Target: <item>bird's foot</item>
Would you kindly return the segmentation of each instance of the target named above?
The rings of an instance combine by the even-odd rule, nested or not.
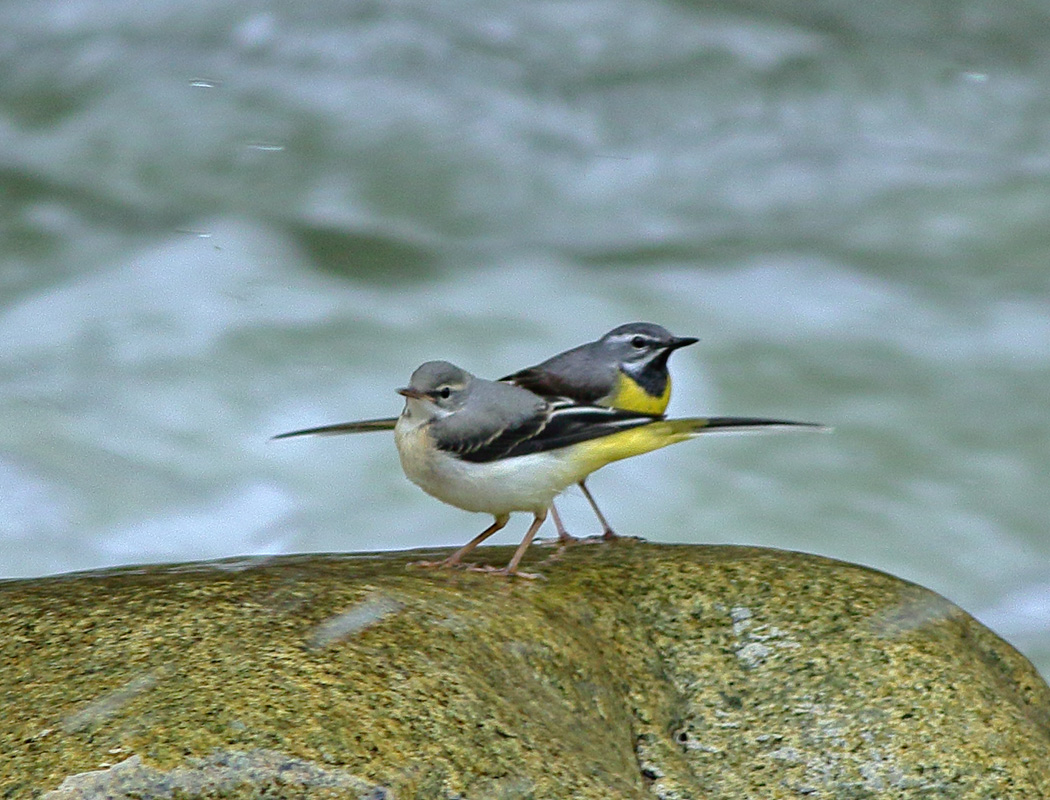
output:
[[[452,568],[463,567],[464,565],[458,562],[454,562],[448,559],[437,561],[414,561],[406,564],[406,568],[420,568],[429,569]]]
[[[643,537],[631,536],[626,536],[617,534],[610,529],[603,532],[604,533],[578,538],[574,537],[573,545],[588,545],[634,541],[645,541]]]
[[[511,572],[508,567],[498,568],[489,565],[477,564],[471,564],[464,567],[469,571],[481,572],[492,575],[497,575],[505,577],[518,577],[530,580],[546,580],[545,576],[539,573],[528,573],[515,570]]]
[[[499,568],[484,564],[466,563],[446,559],[439,561],[416,561],[407,563],[406,568],[441,569],[458,569],[470,572],[474,572],[511,577],[519,577],[531,580],[547,580],[541,573],[528,573],[515,570],[511,572],[507,567]]]
[[[620,543],[629,542],[645,542],[646,538],[639,536],[630,536],[617,534],[610,529],[603,532],[599,538],[604,542]]]
[[[567,534],[563,537],[538,539],[534,540],[533,544],[542,547],[556,547],[560,550],[579,543],[582,539]]]
[[[594,545],[617,540],[622,538],[614,534],[610,539],[603,534],[582,537],[573,537],[573,541],[565,546]]]

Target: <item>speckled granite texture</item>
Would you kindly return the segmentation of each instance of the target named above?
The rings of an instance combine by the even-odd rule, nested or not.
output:
[[[542,571],[547,580],[505,579],[482,574],[405,568],[420,553],[279,558],[115,572],[0,583],[0,798],[271,798],[462,799],[908,798],[1050,798],[1050,690],[1029,663],[1008,645],[941,596],[882,573],[818,557],[745,547],[655,545],[626,541],[554,551],[535,547],[526,569]],[[482,549],[477,558],[503,564],[507,549]]]

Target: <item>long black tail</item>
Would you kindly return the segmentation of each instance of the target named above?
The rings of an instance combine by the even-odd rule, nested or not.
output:
[[[677,423],[687,423],[692,422],[696,425],[691,432],[699,433],[763,431],[790,429],[808,430],[822,432],[831,432],[832,428],[823,424],[762,418],[742,417],[710,417],[673,420],[668,420]]]
[[[336,435],[378,431],[393,430],[397,421],[396,417],[339,423],[281,433],[272,437],[271,440],[276,440],[309,435]]]

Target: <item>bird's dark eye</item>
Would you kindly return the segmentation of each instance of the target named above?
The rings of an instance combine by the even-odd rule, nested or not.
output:
[[[451,391],[450,387],[446,386],[439,391],[440,398],[446,399],[450,397]]]
[[[641,336],[636,336],[631,340],[631,344],[634,348],[641,349],[645,347],[647,343],[645,339]]]

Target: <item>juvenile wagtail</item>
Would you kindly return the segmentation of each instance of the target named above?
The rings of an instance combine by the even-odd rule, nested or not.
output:
[[[437,566],[452,567],[487,538],[505,526],[514,511],[531,512],[535,518],[507,566],[495,572],[513,575],[558,493],[609,463],[655,450],[707,432],[782,427],[823,428],[818,425],[777,420],[736,417],[664,419],[628,411],[561,400],[553,402],[513,384],[480,379],[446,361],[425,362],[412,374],[409,386],[398,391],[407,401],[395,426],[395,441],[406,476],[432,496],[463,510],[493,514],[495,522]]]
[[[638,322],[618,326],[598,339],[558,354],[540,363],[503,377],[501,381],[522,387],[551,400],[564,398],[578,403],[624,410],[659,418],[666,412],[671,392],[671,380],[667,365],[670,354],[675,350],[699,341],[694,337],[676,337],[660,325]],[[393,429],[398,419],[385,418],[323,426],[281,434],[277,438],[314,434],[339,434]],[[582,478],[578,484],[602,526],[602,537],[608,540],[617,538]],[[576,540],[565,529],[556,508],[552,505],[550,510],[561,542]]]

